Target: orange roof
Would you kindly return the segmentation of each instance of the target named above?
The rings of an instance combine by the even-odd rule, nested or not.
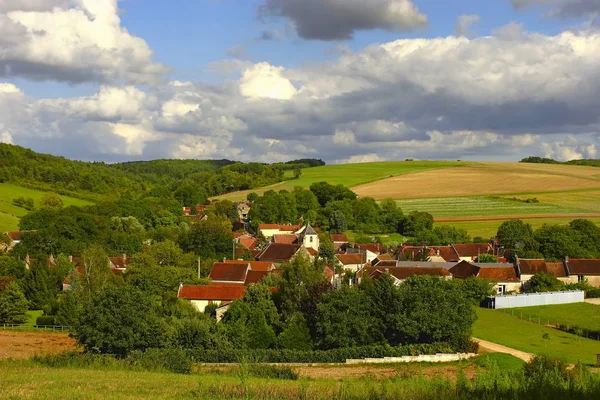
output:
[[[474,258],[481,254],[489,254],[492,250],[491,246],[487,243],[478,244],[456,244],[452,246],[457,254],[461,257],[472,257]]]
[[[259,271],[253,270],[255,271],[249,271],[246,277],[246,279],[244,283],[246,286],[250,284],[257,283],[258,283],[271,272],[267,271]]]
[[[366,250],[376,254],[379,254],[383,252],[385,248],[382,245],[378,244],[355,244],[354,247],[356,247],[362,250]]]
[[[192,300],[227,301],[237,300],[243,297],[247,288],[242,285],[206,285],[204,286],[184,286],[179,290],[178,297],[180,298]]]
[[[215,281],[231,281],[244,282],[246,278],[247,272],[249,268],[249,262],[230,263],[222,262],[218,262],[214,264],[208,277]]]
[[[274,234],[273,239],[274,243],[279,243],[292,244],[296,243],[298,239],[296,235],[292,234]]]
[[[334,269],[333,268],[329,266],[325,266],[323,271],[323,275],[327,280],[331,280],[334,277],[335,273]]]
[[[516,275],[515,269],[512,265],[508,267],[486,267],[480,268],[479,273],[477,277],[491,280],[499,282],[520,282],[520,279]]]
[[[347,235],[343,234],[331,234],[330,237],[333,242],[348,243],[349,241]]]
[[[600,259],[568,259],[568,266],[569,270],[572,275],[600,275]]]
[[[264,229],[272,230],[279,229],[280,225],[278,224],[259,224],[258,229],[259,230],[266,230]]]
[[[275,267],[274,263],[265,261],[255,261],[235,260],[225,260],[224,263],[229,264],[235,264],[250,265],[250,269],[254,271],[270,271],[276,268]]]
[[[395,277],[400,280],[408,279],[413,276],[423,275],[438,276],[451,276],[450,272],[444,268],[424,267],[403,267],[387,268],[371,267],[367,267],[366,271],[369,275],[371,277],[375,278],[383,274],[389,274]]]
[[[315,256],[316,256],[318,255],[318,251],[310,247],[308,247],[307,250],[308,251],[310,255]]]
[[[457,264],[451,268],[449,270],[453,276],[453,277],[467,279],[465,278],[473,277],[477,276],[478,272],[479,272],[480,268],[466,261],[462,261]]]
[[[254,238],[240,238],[239,241],[240,244],[249,249],[254,249],[256,246],[256,242],[258,241]]]
[[[521,274],[533,275],[537,273],[547,273],[552,275],[556,277],[566,277],[567,275],[565,267],[562,262],[547,262],[542,259],[519,259],[518,263]]]
[[[360,253],[351,253],[347,254],[337,254],[336,256],[340,262],[344,265],[360,264],[364,263],[363,259],[363,255]]]
[[[299,251],[302,246],[299,244],[290,244],[276,243],[272,243],[256,257],[262,261],[266,261],[287,262]]]

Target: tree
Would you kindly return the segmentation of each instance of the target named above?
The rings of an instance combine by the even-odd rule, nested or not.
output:
[[[395,200],[391,199],[385,199],[380,203],[382,218],[382,222],[385,228],[385,233],[395,233],[400,231],[402,223],[404,216],[402,210],[398,206]]]
[[[230,307],[224,315],[219,326],[223,333],[236,348],[247,349],[265,349],[269,348],[274,344],[276,337],[273,328],[268,324],[264,313],[260,310],[254,309],[248,304],[241,300],[237,300],[232,303]]]
[[[219,259],[225,257],[232,255],[233,243],[233,234],[231,231],[231,226],[229,222],[225,223],[215,218],[210,218],[207,220],[193,223],[188,236],[187,248],[203,258]]]
[[[510,220],[502,223],[498,229],[496,237],[497,236],[500,246],[506,249],[517,249],[526,247],[529,242],[533,239],[533,231],[530,225],[520,220]]]
[[[281,333],[277,338],[276,343],[278,348],[305,351],[310,351],[313,349],[313,345],[311,337],[311,333],[307,325],[307,321],[302,313],[299,312],[292,315]]]
[[[75,326],[78,320],[82,310],[82,302],[78,298],[78,294],[73,291],[66,291],[59,296],[58,301],[58,309],[55,320],[56,324],[60,326],[71,327]]]
[[[402,233],[405,235],[415,236],[419,234],[419,232],[426,231],[431,231],[433,228],[434,219],[432,215],[426,212],[413,211],[404,219],[402,227]]]
[[[138,219],[132,216],[127,217],[111,217],[111,225],[112,229],[118,232],[121,232],[129,234],[136,234],[144,232],[144,227],[138,220]]]
[[[600,228],[590,221],[585,219],[577,219],[570,222],[569,226],[576,235],[576,239],[581,247],[587,251],[589,251],[594,258],[600,257]]]
[[[25,276],[23,283],[23,289],[31,309],[38,310],[42,309],[53,298],[57,291],[53,286],[50,279],[48,266],[45,259],[36,259],[31,265]]]
[[[330,228],[334,233],[340,234],[345,232],[348,228],[346,221],[346,216],[342,211],[336,210],[332,214],[329,220]]]
[[[320,182],[314,183],[310,186],[310,191],[314,193],[322,207],[326,206],[330,201],[347,199],[351,200],[355,200],[357,197],[357,195],[349,189],[341,184],[336,186],[330,184],[326,182]]]
[[[537,273],[529,280],[525,286],[525,292],[534,293],[547,292],[558,291],[563,290],[565,284],[552,275],[545,273]]]
[[[249,202],[254,202],[258,199],[259,195],[255,192],[252,192],[248,194],[247,197],[246,197]]]
[[[103,289],[110,281],[112,277],[112,272],[109,266],[109,261],[107,256],[103,249],[98,245],[93,245],[84,251],[82,257],[82,261],[78,269],[79,273],[75,273],[75,285],[74,289],[80,291],[85,301],[91,301],[92,297]]]
[[[26,313],[28,309],[28,302],[17,283],[13,281],[3,290],[0,291],[0,323],[13,324],[19,324],[24,323],[27,319]]]
[[[272,292],[267,286],[260,284],[252,284],[247,289],[243,298],[243,301],[250,306],[253,310],[262,312],[265,316],[266,323],[275,330],[278,330],[280,326],[280,319],[277,308],[272,298]]]
[[[494,287],[496,283],[487,279],[474,277],[472,277],[465,279],[457,279],[453,281],[462,291],[467,298],[471,301],[473,305],[479,306],[487,297],[495,294]]]
[[[534,238],[538,245],[539,251],[543,254],[545,258],[560,260],[566,257],[581,258],[591,258],[596,250],[590,251],[583,249],[580,245],[580,234],[569,226],[555,225],[549,225],[545,224],[534,232]]]
[[[40,205],[42,209],[43,208],[53,210],[59,210],[63,208],[63,201],[61,197],[57,194],[51,192],[46,194],[42,197]]]
[[[480,263],[497,263],[498,261],[498,257],[492,254],[485,253],[481,254],[480,254],[476,257],[475,262]]]
[[[319,255],[321,259],[325,260],[326,264],[333,267],[336,260],[335,257],[335,249],[334,244],[328,235],[325,235],[320,238]]]
[[[360,290],[364,292],[368,297],[372,306],[371,311],[373,315],[382,325],[381,331],[386,341],[391,345],[395,346],[401,344],[402,337],[399,332],[398,327],[401,322],[399,318],[401,311],[401,300],[399,288],[396,286],[395,281],[390,275],[384,274],[378,280],[364,279],[361,284]]]
[[[356,287],[343,287],[342,289],[329,292],[323,297],[323,301],[318,306],[318,311],[316,328],[318,348],[326,350],[337,348],[352,347],[377,343],[383,340],[380,321],[373,315],[370,299],[363,291],[359,291]]]
[[[240,219],[238,214],[236,205],[232,202],[228,200],[221,200],[215,207],[215,213],[219,216],[223,217],[227,219],[232,223],[234,223]]]
[[[168,327],[165,322],[160,316],[151,296],[133,287],[126,285],[118,286],[110,285],[94,294],[90,302],[84,306],[81,317],[77,322],[74,328],[74,336],[80,344],[84,346],[86,351],[123,356],[134,350],[141,350],[164,347],[168,345]]]

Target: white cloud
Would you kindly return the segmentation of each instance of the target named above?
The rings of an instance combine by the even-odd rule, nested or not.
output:
[[[584,142],[574,136],[570,135],[564,139],[542,144],[542,150],[545,157],[552,158],[562,161],[567,161],[588,158],[596,158],[598,151],[597,147],[594,143]]]
[[[383,159],[377,154],[372,154],[355,155],[345,159],[339,160],[338,159],[338,163],[343,164],[366,163],[383,161]]]
[[[286,78],[283,75],[284,68],[272,66],[267,63],[259,63],[245,70],[240,83],[240,90],[243,96],[253,98],[266,98],[288,100],[295,96],[297,91],[293,84]]]
[[[334,144],[343,145],[353,145],[356,141],[356,139],[354,133],[350,131],[345,131],[337,130],[334,135],[332,140]]]
[[[470,36],[473,34],[470,29],[475,24],[480,21],[480,16],[476,15],[462,15],[458,17],[456,26],[455,31],[457,36]]]
[[[0,76],[18,76],[36,80],[53,80],[77,83],[86,81],[107,82],[115,82],[122,80],[132,83],[156,83],[167,70],[165,67],[152,61],[153,52],[144,40],[131,35],[121,25],[117,7],[117,0],[94,0],[48,1],[39,0],[22,2],[10,1],[0,8]]]
[[[392,31],[409,31],[426,25],[427,18],[411,0],[325,0],[263,0],[260,6],[260,12],[263,17],[271,16],[289,18],[294,24],[298,34],[305,39],[331,40],[350,39],[356,31],[366,30],[381,29]]]
[[[12,135],[7,131],[0,131],[0,143],[12,144],[14,143],[13,140]]]

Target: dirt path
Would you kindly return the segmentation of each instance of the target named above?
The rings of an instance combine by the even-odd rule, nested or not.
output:
[[[518,215],[496,216],[483,216],[461,217],[443,217],[434,219],[435,222],[457,222],[480,221],[495,221],[513,219],[535,219],[558,218],[583,218],[600,217],[600,213],[573,213],[569,214],[548,214]]]
[[[600,298],[587,298],[589,299],[585,299],[585,302],[590,304],[599,305],[600,305]]]
[[[509,354],[514,356],[527,362],[528,362],[533,358],[533,354],[521,351],[501,345],[491,342],[475,338],[472,339],[479,344],[480,348],[486,350],[490,352],[496,352]]]

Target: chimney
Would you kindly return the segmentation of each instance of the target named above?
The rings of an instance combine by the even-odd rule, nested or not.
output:
[[[124,253],[123,252],[122,257],[122,258],[125,263],[127,259],[127,255]]]
[[[226,261],[226,257],[223,257],[223,263],[227,262]]]
[[[438,256],[440,256],[440,251],[438,248],[436,251],[436,256],[440,257]]]
[[[566,255],[564,263],[567,275],[569,278],[571,275],[569,265],[569,257],[567,256]]]
[[[73,262],[73,257],[74,256],[70,255],[68,257],[69,262],[73,263],[71,262]]]
[[[180,292],[183,287],[183,283],[181,281],[178,289],[178,298],[180,293]]]

